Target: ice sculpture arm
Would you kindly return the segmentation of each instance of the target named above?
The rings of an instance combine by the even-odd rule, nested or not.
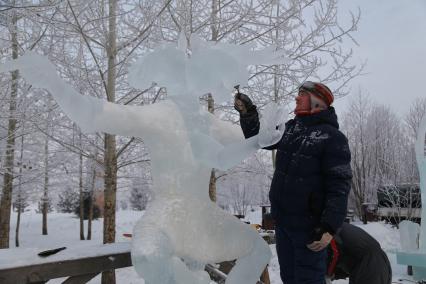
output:
[[[260,129],[259,134],[245,140],[239,127],[228,122],[223,121],[210,114],[211,136],[208,136],[201,133],[194,132],[193,134],[198,136],[195,139],[198,145],[196,152],[202,154],[197,156],[208,165],[214,168],[226,170],[237,164],[261,148],[276,144],[282,137],[284,129],[284,122],[286,118],[282,109],[275,104],[269,104],[264,111],[260,123]]]
[[[18,69],[27,82],[35,87],[46,89],[51,93],[65,114],[72,120],[77,123],[84,132],[95,132],[97,131],[127,136],[136,136],[143,131],[144,126],[152,128],[149,124],[153,121],[161,121],[168,118],[159,114],[169,113],[171,106],[167,104],[158,104],[141,107],[120,105],[108,102],[94,97],[81,95],[71,86],[62,80],[57,74],[56,68],[47,58],[32,52],[27,52],[25,55],[15,60],[9,61],[4,64],[0,65],[0,72],[12,71]]]

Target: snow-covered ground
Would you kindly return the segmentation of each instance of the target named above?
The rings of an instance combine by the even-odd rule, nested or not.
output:
[[[36,248],[42,250],[66,246],[70,248],[91,245],[102,244],[102,219],[93,221],[91,241],[79,241],[79,220],[73,214],[51,213],[48,218],[48,236],[41,235],[41,226],[42,218],[41,214],[37,214],[32,210],[24,213],[21,220],[20,237],[20,247],[25,248]],[[384,223],[371,223],[364,225],[361,223],[354,223],[368,232],[379,241],[382,247],[388,254],[393,270],[393,283],[410,283],[412,278],[406,275],[406,267],[396,264],[396,258],[394,253],[399,247],[399,235],[398,230]],[[127,242],[130,240],[122,235],[125,233],[131,233],[132,229],[136,222],[143,214],[143,212],[137,211],[118,211],[117,214],[116,242]],[[132,267],[116,270],[117,283],[128,284],[144,283],[144,280],[138,278]],[[281,283],[279,275],[279,267],[275,250],[275,245],[271,245],[271,249],[273,254],[269,267],[269,272],[272,284],[277,284]],[[12,248],[14,247],[16,219],[16,213],[12,213],[12,219],[10,244]],[[260,223],[260,211],[255,211],[249,213],[246,219],[252,223]],[[100,283],[100,276],[98,276],[88,283],[94,284]],[[338,284],[347,284],[348,280],[341,280],[332,282]],[[2,252],[0,249],[0,267],[2,263]],[[61,283],[61,280],[50,281],[49,283]],[[409,281],[400,281],[400,279],[406,279]],[[86,228],[87,230],[87,223],[85,223]]]

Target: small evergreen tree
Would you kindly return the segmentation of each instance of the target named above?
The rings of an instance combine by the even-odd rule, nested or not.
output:
[[[69,189],[64,191],[59,195],[59,201],[57,205],[57,208],[59,212],[66,213],[73,213],[77,207],[79,202],[79,197],[77,192],[73,191]]]
[[[16,211],[17,213],[19,209],[21,212],[21,213],[25,212],[25,209],[29,206],[28,199],[29,197],[27,193],[23,191],[20,191],[15,198],[14,202],[13,203],[13,207]]]

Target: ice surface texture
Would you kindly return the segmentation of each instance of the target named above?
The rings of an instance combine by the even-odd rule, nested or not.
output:
[[[426,212],[425,208],[426,200],[426,114],[423,115],[418,131],[418,135],[415,146],[416,157],[420,176],[420,185],[422,204],[421,225],[419,229],[419,225],[409,221],[404,221],[400,223],[401,247],[404,251],[398,255],[399,263],[404,264],[413,265],[414,280],[426,280],[426,264],[424,260],[426,256],[426,226],[424,222],[426,222]],[[417,243],[419,244],[419,248],[417,248]]]
[[[420,178],[421,201],[422,205],[426,205],[426,114],[424,114],[419,127],[418,131],[418,135],[415,147],[416,156]],[[420,232],[420,250],[426,253],[426,225],[423,223],[426,222],[426,210],[422,210],[421,218],[422,222]],[[425,206],[422,207],[425,209]]]
[[[203,269],[205,264],[237,259],[237,263],[230,273],[226,283],[255,283],[271,256],[269,248],[257,232],[222,210],[209,200],[207,189],[211,168],[228,169],[261,147],[275,144],[281,138],[286,118],[281,108],[272,105],[268,107],[268,113],[262,117],[262,125],[259,135],[245,140],[239,127],[221,120],[199,107],[199,96],[210,92],[217,101],[231,99],[230,94],[234,85],[247,83],[247,66],[251,64],[276,64],[284,62],[283,56],[272,48],[253,52],[252,47],[209,43],[192,36],[189,41],[182,35],[176,46],[169,44],[160,47],[139,59],[130,69],[129,80],[137,88],[149,87],[153,82],[166,87],[170,100],[143,106],[127,106],[111,103],[89,96],[83,96],[58,77],[55,67],[45,57],[29,52],[15,60],[0,65],[0,73],[18,69],[27,82],[35,87],[47,89],[53,96],[65,114],[74,121],[86,132],[103,132],[120,135],[141,137],[151,153],[153,184],[155,196],[141,219],[134,228],[132,247],[132,261],[136,270],[148,284],[169,283],[209,283],[209,278]]]
[[[420,232],[419,249],[421,254],[426,255],[426,211],[425,207],[426,201],[426,113],[425,113],[420,123],[418,131],[418,135],[415,147],[417,161],[420,178],[421,200],[422,205],[421,221]],[[421,280],[426,280],[426,264],[422,267],[414,267],[413,270],[415,279]]]
[[[413,252],[418,250],[419,239],[420,227],[417,223],[411,222],[413,221],[403,220],[399,225],[400,236],[401,244],[401,250],[409,252]]]

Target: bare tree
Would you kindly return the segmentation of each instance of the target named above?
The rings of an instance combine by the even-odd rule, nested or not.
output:
[[[355,201],[358,216],[362,216],[362,204],[368,202],[377,203],[377,189],[386,187],[387,189],[398,188],[403,184],[414,184],[418,183],[418,176],[412,174],[415,166],[414,147],[414,139],[409,137],[400,118],[387,106],[380,105],[372,101],[370,97],[360,93],[357,97],[353,98],[350,102],[349,107],[343,117],[343,128],[348,138],[353,160],[351,161],[353,173],[352,186],[352,195]],[[401,195],[400,199],[405,198]]]
[[[18,71],[12,72],[9,111],[9,117],[6,156],[4,167],[5,173],[3,179],[3,187],[0,205],[0,248],[9,248],[9,243],[10,219],[10,215],[12,198],[14,162],[15,158],[14,154],[15,144],[15,130],[17,121],[15,116],[16,106],[16,100],[18,93]],[[17,23],[18,19],[17,15],[13,13],[12,18],[12,24],[10,28],[11,41],[12,45],[12,58],[15,59],[18,57]]]
[[[379,215],[390,223],[398,225],[403,220],[408,220],[418,222],[420,221],[421,202],[420,189],[418,184],[402,184],[398,185],[389,185],[380,187],[378,194]]]
[[[418,98],[413,102],[412,103],[409,111],[405,117],[405,121],[410,131],[410,137],[415,140],[417,137],[417,133],[421,120],[424,115],[426,115],[426,98]]]
[[[352,156],[351,162],[353,177],[351,187],[352,189],[351,194],[354,196],[355,204],[358,216],[362,216],[362,205],[366,202],[373,199],[374,193],[374,188],[378,186],[378,184],[375,176],[371,176],[375,158],[371,156],[371,146],[372,140],[369,136],[369,132],[367,128],[369,116],[372,112],[372,100],[367,96],[360,93],[352,99],[346,112],[343,117],[343,128],[348,140]]]
[[[24,148],[24,137],[22,134],[21,139],[20,151],[19,164],[18,187],[18,194],[15,203],[17,211],[17,220],[15,232],[15,246],[19,248],[19,233],[21,217],[21,213],[24,211],[26,206],[28,206],[27,201],[28,197],[26,193],[22,191],[22,177],[24,165],[23,166]]]
[[[83,181],[83,163],[82,142],[82,136],[80,131],[79,133],[79,142],[80,146],[79,163],[79,204],[80,208],[79,212],[80,230],[79,229],[80,235],[80,240],[84,240],[84,210]]]
[[[252,200],[251,192],[247,187],[247,185],[237,185],[237,186],[230,188],[231,198],[232,196],[234,214],[245,216],[246,216],[248,210]]]

